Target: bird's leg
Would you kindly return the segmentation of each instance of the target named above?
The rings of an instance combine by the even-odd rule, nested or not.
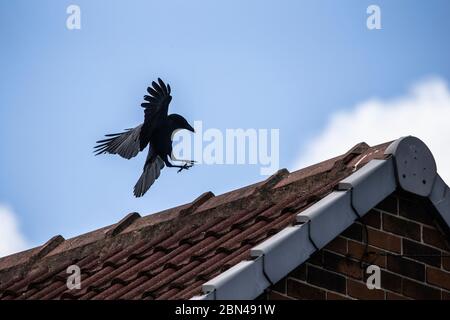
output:
[[[188,163],[192,165],[197,162],[194,160],[193,160],[177,159],[172,153],[170,159],[174,161],[175,161]]]
[[[178,173],[182,171],[183,169],[187,170],[194,165],[192,164],[185,163],[184,165],[180,167],[180,169],[176,172]]]
[[[184,169],[188,170],[189,168],[193,166],[196,161],[193,160],[177,159],[172,153],[170,157],[173,161],[183,162],[186,163],[182,166],[176,166],[180,168],[177,172],[179,173],[180,172]]]
[[[175,165],[170,162],[167,157],[166,157],[165,161],[164,161],[167,167],[179,168],[178,173],[182,171],[183,170],[187,170],[194,165],[192,164],[194,163],[186,163],[183,165]]]

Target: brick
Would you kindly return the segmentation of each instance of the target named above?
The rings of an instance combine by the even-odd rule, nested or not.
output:
[[[386,300],[408,300],[408,298],[404,296],[397,294],[389,292],[386,292]]]
[[[345,294],[346,292],[346,280],[343,276],[315,267],[311,265],[308,265],[307,274],[307,281],[312,284],[321,287],[334,291]]]
[[[323,256],[324,260],[324,267],[333,271],[352,277],[356,279],[362,279],[362,269],[359,263],[352,260],[348,258],[338,255],[328,251],[324,251]]]
[[[445,256],[442,257],[442,267],[446,270],[450,271],[450,254],[448,251]]]
[[[323,264],[323,250],[319,250],[319,251],[314,252],[307,261],[307,262],[318,266],[322,266]]]
[[[352,225],[345,230],[343,231],[341,235],[347,238],[359,241],[361,242],[363,238],[363,234],[362,225],[358,223],[353,223]]]
[[[382,289],[393,291],[399,293],[403,292],[402,291],[402,283],[403,277],[402,277],[397,274],[389,272],[385,270],[381,269],[380,280]],[[365,272],[363,282],[367,282],[368,277],[372,274]]]
[[[367,264],[374,264],[382,268],[386,268],[386,255],[382,254],[385,252],[380,249],[370,246],[367,247],[367,255],[364,255],[366,249],[366,245],[355,241],[349,240],[348,243],[348,255],[354,259],[361,260]]]
[[[307,268],[306,263],[304,263],[292,271],[290,272],[288,276],[299,280],[306,280],[306,272]]]
[[[374,210],[370,210],[368,213],[363,216],[360,220],[361,223],[365,224],[374,228],[380,229],[381,227],[381,213],[378,211]]]
[[[298,299],[307,300],[325,300],[326,296],[326,292],[323,290],[312,286],[306,283],[294,280],[288,280],[287,285],[287,295]]]
[[[390,196],[389,196],[378,204],[377,206],[376,204],[376,208],[384,211],[389,212],[393,214],[398,214],[398,200],[396,196],[392,195]]]
[[[333,292],[327,291],[326,295],[326,299],[329,300],[350,300],[349,298],[339,294]]]
[[[361,282],[354,281],[349,279],[347,279],[347,285],[348,295],[358,299],[369,300],[384,300],[385,294],[384,290],[374,289],[371,290],[367,288],[366,284]]]
[[[387,250],[392,252],[399,253],[401,252],[401,238],[394,235],[389,234],[385,232],[369,228],[368,229],[368,241],[370,245]]]
[[[427,267],[427,273],[426,271],[427,278],[427,282],[438,287],[443,288],[450,291],[450,273],[448,272],[443,271],[439,269]]]
[[[403,239],[403,256],[429,264],[437,267],[441,267],[441,251],[425,245],[405,239]]]
[[[405,278],[403,282],[403,288],[402,293],[407,296],[415,299],[422,300],[437,300],[441,299],[441,291],[423,284],[410,280]]]
[[[442,292],[442,300],[450,300],[450,292],[448,292],[444,290]]]
[[[405,219],[399,218],[389,214],[383,214],[383,230],[402,236],[407,237],[414,240],[421,241],[421,234],[420,225],[414,222]]]
[[[270,290],[267,294],[267,296],[266,296],[268,300],[292,300],[295,299],[284,294],[280,293],[276,291]]]
[[[386,270],[381,270],[381,288],[400,293],[402,292],[402,285],[403,277],[400,276],[396,274],[385,271]]]
[[[422,233],[423,242],[430,245],[434,246],[443,250],[450,251],[450,248],[446,242],[442,233],[434,228],[423,226]]]
[[[271,289],[284,294],[286,293],[286,278],[283,278],[283,279],[274,284],[271,288]]]
[[[400,199],[399,204],[399,215],[415,221],[430,225],[432,226],[434,224],[432,214],[434,209],[430,208],[430,206],[425,203],[425,200],[419,201],[412,201],[404,199]]]
[[[387,269],[395,273],[408,277],[421,281],[425,281],[425,266],[422,264],[415,261],[411,260],[398,256],[389,255],[387,258]]]
[[[324,249],[338,253],[345,255],[347,254],[347,239],[341,237],[337,237],[325,246]]]

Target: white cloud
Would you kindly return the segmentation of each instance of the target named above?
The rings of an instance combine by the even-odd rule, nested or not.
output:
[[[374,145],[396,139],[402,136],[413,135],[424,141],[431,150],[436,160],[438,171],[446,182],[450,184],[450,92],[447,84],[444,80],[437,78],[429,78],[413,86],[408,93],[396,98],[383,100],[373,98],[358,104],[349,111],[339,111],[331,115],[328,123],[318,136],[309,141],[299,158],[295,167],[300,168],[325,160],[346,152],[354,145],[363,141],[370,145]]]
[[[0,204],[0,257],[8,255],[25,249],[28,247],[27,242],[25,238],[19,230],[18,223],[16,216],[12,209],[4,205]]]

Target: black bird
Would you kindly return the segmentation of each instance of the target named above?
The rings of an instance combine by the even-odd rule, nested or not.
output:
[[[160,170],[165,166],[179,168],[178,172],[192,167],[195,161],[175,159],[172,154],[172,135],[176,130],[185,129],[194,132],[193,127],[189,124],[185,118],[177,114],[172,114],[168,115],[168,108],[172,98],[170,85],[166,85],[159,77],[157,82],[153,81],[152,86],[147,88],[149,95],[144,96],[145,102],[140,105],[144,108],[144,122],[135,128],[125,129],[123,133],[109,134],[105,135],[107,139],[97,141],[97,145],[94,147],[96,155],[106,153],[113,154],[117,154],[124,158],[129,159],[136,156],[139,152],[144,150],[148,144],[149,146],[148,153],[142,174],[134,187],[134,194],[137,198],[143,196],[160,174]],[[184,162],[184,165],[174,165],[169,160],[169,156],[171,160]]]

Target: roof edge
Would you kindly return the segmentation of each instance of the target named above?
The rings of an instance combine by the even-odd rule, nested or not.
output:
[[[447,226],[450,227],[450,188],[437,173],[435,159],[428,147],[418,137],[408,136],[397,139],[391,143],[385,151],[388,158],[384,160],[372,160],[357,171],[340,182],[337,189],[327,196],[297,215],[297,221],[299,225],[287,227],[251,249],[251,255],[255,260],[243,261],[207,282],[202,287],[203,295],[193,297],[192,300],[217,299],[254,299],[264,292],[270,285],[280,280],[296,267],[305,261],[316,251],[322,248],[348,227],[357,219],[363,216],[398,187],[406,191],[429,199]],[[247,277],[248,270],[252,271],[251,277]],[[331,214],[335,219],[329,219]],[[238,291],[240,296],[235,296]]]
[[[67,261],[71,261],[74,255],[82,258],[90,253],[97,251],[101,255],[118,242],[123,247],[136,240],[148,239],[162,232],[175,232],[177,226],[186,224],[187,222],[200,225],[207,218],[230,216],[239,210],[251,208],[263,202],[270,203],[275,198],[280,196],[284,198],[294,195],[295,191],[287,194],[283,187],[277,188],[276,184],[289,176],[289,171],[282,169],[264,181],[217,196],[210,192],[206,192],[190,203],[166,210],[156,214],[170,213],[169,219],[155,219],[151,224],[143,221],[150,216],[141,217],[137,212],[130,213],[115,224],[66,240],[56,242],[42,254],[39,254],[39,259],[30,259],[37,253],[41,252],[45,245],[40,246],[8,256],[0,258],[0,288],[36,268],[37,261],[50,265],[58,265]],[[229,196],[231,194],[235,194],[230,202],[220,202],[218,198]],[[303,180],[287,182],[287,185],[302,185]],[[319,173],[314,173],[310,178],[312,178]],[[91,234],[95,236],[86,236]]]

